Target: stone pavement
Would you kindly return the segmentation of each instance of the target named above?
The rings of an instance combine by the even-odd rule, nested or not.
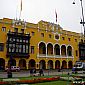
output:
[[[72,73],[72,71],[68,71],[67,70],[59,72],[56,70],[44,70],[44,75],[59,75],[68,74],[68,72],[69,72],[70,76]],[[28,71],[21,71],[19,72],[12,72],[12,76],[13,78],[22,77],[26,77],[30,76],[30,72]],[[0,78],[7,78],[8,77],[7,72],[0,72]],[[79,73],[78,76],[82,76],[85,77],[85,74],[83,73]],[[37,73],[39,72],[38,70]]]

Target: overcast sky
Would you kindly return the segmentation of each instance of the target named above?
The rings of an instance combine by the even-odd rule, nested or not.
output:
[[[77,32],[81,33],[79,32],[83,31],[83,27],[80,25],[81,11],[80,0],[75,0],[76,3],[74,6],[72,3],[74,0],[22,0],[22,13],[21,17],[22,21],[23,19],[28,22],[34,23],[38,23],[41,19],[42,20],[50,22],[56,23],[55,10],[56,9],[58,19],[57,17],[57,23],[60,24],[61,27],[66,30],[71,31]],[[18,19],[20,15],[20,4],[21,0],[0,0],[0,16],[1,20],[3,18],[9,18],[13,19],[17,17]],[[85,6],[85,0],[81,0],[83,1],[83,6]],[[85,14],[85,7],[84,9],[84,16]]]

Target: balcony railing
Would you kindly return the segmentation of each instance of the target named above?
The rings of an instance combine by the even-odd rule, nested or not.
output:
[[[37,57],[46,57],[46,54],[38,54]]]
[[[47,54],[37,54],[37,57],[40,58],[75,58],[73,56],[63,55],[59,55]]]

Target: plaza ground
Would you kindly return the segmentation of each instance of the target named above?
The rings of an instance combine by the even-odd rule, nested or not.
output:
[[[69,82],[69,85],[73,84],[72,83],[72,81],[67,81],[69,80],[73,80],[74,79],[73,76],[83,76],[84,78],[83,79],[85,82],[85,74],[81,73],[76,74],[72,74],[72,71],[70,70],[64,70],[60,72],[59,72],[55,70],[45,70],[44,72],[44,76],[34,76],[30,77],[30,72],[28,71],[12,72],[12,77],[14,78],[11,78],[13,80],[14,79],[27,80],[37,78],[41,78],[45,77],[46,78],[55,76],[59,76],[64,80],[53,81],[49,83],[49,82],[40,83],[34,84],[30,84],[33,85],[56,85],[54,84],[61,85],[67,85]],[[0,72],[0,80],[3,81],[5,79],[9,80],[10,78],[7,78],[7,72]],[[69,72],[69,76],[68,74]],[[37,72],[38,72],[38,71],[37,70]]]

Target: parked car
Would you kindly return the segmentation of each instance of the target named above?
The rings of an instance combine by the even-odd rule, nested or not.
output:
[[[15,66],[11,66],[11,71],[20,71],[20,67]],[[7,66],[5,70],[7,71],[9,68]]]
[[[75,69],[77,71],[83,71],[81,70],[85,71],[85,62],[78,62],[80,61],[76,62],[74,66],[73,65],[73,69]]]

